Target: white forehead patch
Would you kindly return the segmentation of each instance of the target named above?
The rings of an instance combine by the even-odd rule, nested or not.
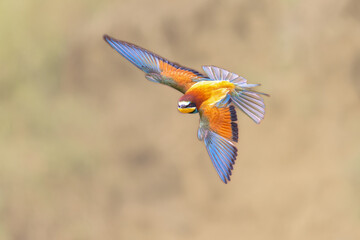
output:
[[[178,101],[178,105],[180,108],[184,108],[190,104],[190,101],[180,101],[179,103]]]

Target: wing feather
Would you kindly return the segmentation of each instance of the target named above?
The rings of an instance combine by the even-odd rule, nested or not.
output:
[[[104,40],[113,48],[124,57],[138,68],[150,76],[154,76],[154,74],[161,76],[162,80],[155,77],[157,80],[157,82],[172,86],[182,92],[184,92],[193,85],[193,84],[202,79],[205,79],[206,77],[200,73],[194,70],[180,65],[172,62],[150,51],[130,43],[123,41],[115,39],[107,35],[104,35]]]
[[[198,133],[199,139],[204,141],[207,150],[211,160],[221,180],[225,183],[230,180],[233,168],[237,154],[237,149],[234,143],[238,141],[238,133],[236,112],[233,105],[220,108],[213,105],[202,106],[199,112],[201,117],[200,122],[200,127]]]

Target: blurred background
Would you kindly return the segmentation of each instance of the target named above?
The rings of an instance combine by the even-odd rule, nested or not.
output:
[[[360,1],[321,0],[317,1],[281,0],[200,1],[186,0],[176,1],[104,0],[19,1],[1,0],[0,8],[0,240],[53,239],[220,239],[317,239],[360,239]],[[201,65],[212,64],[229,70],[245,77],[252,83],[262,83],[260,90],[272,95],[266,99],[267,113],[263,124],[257,125],[239,111],[239,154],[230,184],[224,185],[219,179],[202,142],[197,140],[198,116],[177,113],[177,101],[181,94],[171,88],[147,81],[142,73],[107,45],[102,38],[105,33],[141,46],[182,65],[201,70]]]

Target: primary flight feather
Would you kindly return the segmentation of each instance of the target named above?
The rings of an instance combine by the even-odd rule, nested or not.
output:
[[[151,81],[167,85],[176,89],[184,94],[178,101],[178,110],[182,113],[199,113],[200,117],[200,126],[198,132],[198,136],[199,140],[204,141],[207,151],[214,166],[219,176],[224,183],[230,182],[230,177],[237,155],[237,149],[235,144],[238,140],[238,132],[237,117],[234,105],[238,107],[254,121],[259,124],[264,117],[265,111],[265,105],[261,95],[269,95],[252,90],[253,87],[259,86],[259,84],[248,84],[246,79],[228,71],[214,66],[203,66],[205,76],[199,72],[172,62],[160,56],[133,44],[104,35],[104,40],[119,53],[129,61],[145,73],[145,77]]]

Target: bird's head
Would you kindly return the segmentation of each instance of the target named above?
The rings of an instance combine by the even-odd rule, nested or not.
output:
[[[179,99],[178,104],[178,108],[179,112],[184,113],[197,113],[198,111],[197,107],[191,96],[184,95],[184,96]]]
[[[188,101],[179,101],[178,104],[178,110],[182,113],[197,113],[198,111],[196,107],[196,104],[192,102]]]

